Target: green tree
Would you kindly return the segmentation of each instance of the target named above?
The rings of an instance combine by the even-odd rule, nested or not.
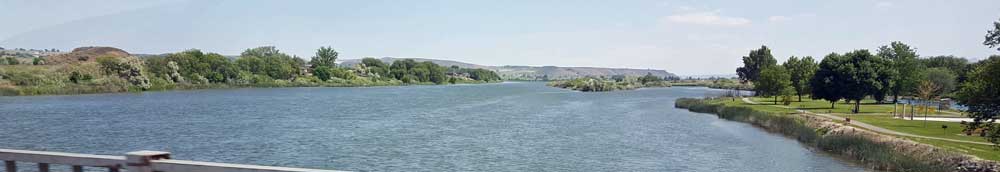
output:
[[[962,73],[969,64],[968,60],[965,58],[953,56],[934,56],[927,58],[923,59],[919,59],[922,66],[928,68],[943,68],[948,70],[955,74]]]
[[[380,77],[384,77],[389,76],[389,66],[380,60],[374,58],[368,57],[362,59],[362,64],[369,68],[370,72],[377,74]]]
[[[930,68],[925,71],[925,80],[930,82],[937,86],[938,86],[938,90],[934,91],[932,95],[937,96],[944,96],[950,93],[955,90],[956,86],[956,80],[957,76],[951,71],[947,69],[943,68]]]
[[[131,84],[143,90],[150,88],[150,83],[148,78],[143,75],[144,67],[144,63],[140,59],[131,56],[118,58],[118,57],[103,56],[96,59],[98,63],[105,74],[119,77],[126,80]]]
[[[148,58],[145,65],[149,66],[150,72],[160,76],[165,76],[176,82],[182,81],[186,78],[193,79],[192,81],[200,80],[202,77],[210,83],[222,83],[227,81],[236,77],[238,73],[238,68],[236,64],[229,59],[219,54],[213,53],[205,53],[196,49],[192,49],[181,52],[168,54],[161,58]]]
[[[331,68],[331,73],[333,77],[339,78],[347,80],[352,80],[358,77],[353,73],[348,70],[343,68]]]
[[[312,66],[312,68],[316,68],[321,66],[325,66],[333,68],[336,68],[336,58],[337,60],[339,54],[337,51],[330,47],[320,47],[312,58],[310,62],[309,62]]]
[[[988,30],[986,35],[983,44],[991,48],[997,47],[997,50],[1000,51],[1000,40],[1000,21],[998,21],[993,23],[993,28],[990,30]]]
[[[837,88],[842,90],[844,99],[854,101],[855,105],[853,112],[857,114],[860,110],[860,103],[866,96],[878,96],[883,89],[890,86],[886,84],[882,78],[886,78],[884,70],[891,70],[889,61],[879,58],[872,54],[867,50],[857,50],[844,54],[843,57],[847,59],[844,64],[841,64],[841,69],[837,70],[837,77],[843,79],[843,87]]]
[[[788,72],[784,67],[778,66],[770,66],[772,67],[765,68],[761,71],[757,82],[754,83],[754,90],[758,95],[765,96],[774,96],[774,103],[777,104],[778,102],[778,97],[782,95],[787,89],[791,87],[791,77]]]
[[[969,75],[969,79],[964,83],[962,88],[957,94],[959,104],[966,106],[970,117],[975,120],[967,125],[967,129],[971,130],[981,127],[985,127],[989,129],[988,140],[995,144],[1000,144],[1000,126],[994,123],[1000,113],[1000,56],[993,56],[988,59],[978,62]]]
[[[744,66],[737,68],[737,73],[740,79],[745,82],[757,82],[758,79],[762,70],[769,67],[777,65],[777,61],[771,54],[771,50],[764,46],[759,49],[753,50],[746,56],[742,58]]]
[[[42,58],[35,58],[32,60],[32,64],[35,65],[43,65],[45,64],[45,60]]]
[[[398,79],[399,80],[403,80],[403,77],[409,74],[411,74],[410,71],[414,66],[418,63],[411,59],[402,59],[404,60],[399,60],[393,61],[391,65],[390,66],[390,75],[394,78]]]
[[[918,56],[913,48],[906,44],[897,41],[884,46],[879,47],[877,53],[879,57],[889,60],[891,64],[891,71],[884,71],[892,77],[889,81],[891,84],[888,89],[893,98],[893,103],[898,102],[898,97],[904,95],[908,95],[913,93],[922,77],[920,72],[922,68],[919,61],[917,59]]]
[[[836,102],[842,99],[854,101],[855,105],[854,110],[856,114],[860,109],[860,101],[867,96],[878,96],[886,90],[885,88],[891,86],[887,81],[890,77],[886,71],[891,70],[889,61],[874,56],[867,50],[857,50],[841,55],[834,53],[826,56],[820,64],[819,68],[810,82],[813,98],[826,100],[831,102],[831,108],[833,108]]]
[[[654,82],[658,82],[662,81],[662,78],[655,76],[652,74],[648,72],[647,73],[647,74],[639,79],[639,81],[643,84],[651,83]],[[624,80],[624,78],[621,79]]]
[[[11,65],[19,65],[20,63],[20,62],[17,58],[13,57],[7,57],[3,60],[6,60],[6,64]]]
[[[327,81],[328,80],[333,76],[332,71],[332,69],[328,66],[318,66],[320,67],[315,67],[315,69],[313,69],[313,74],[323,81]]]
[[[299,75],[303,64],[301,60],[280,52],[279,50],[272,46],[265,46],[245,50],[236,61],[236,64],[242,69],[258,75],[264,75],[274,79],[278,79],[289,80]]]
[[[800,102],[803,95],[811,93],[809,82],[819,67],[815,61],[810,55],[800,59],[792,55],[783,65],[790,74],[791,85]]]

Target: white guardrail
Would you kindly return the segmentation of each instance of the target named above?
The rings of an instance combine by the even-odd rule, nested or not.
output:
[[[109,172],[118,172],[122,169],[132,172],[339,172],[341,171],[282,167],[264,166],[220,163],[177,160],[170,159],[170,153],[157,151],[139,151],[126,153],[126,156],[117,156],[82,154],[55,152],[0,149],[0,160],[4,160],[6,172],[17,172],[17,162],[22,162],[37,163],[39,172],[50,172],[50,164],[56,164],[72,166],[72,172],[83,172],[84,167],[98,167],[107,168]]]

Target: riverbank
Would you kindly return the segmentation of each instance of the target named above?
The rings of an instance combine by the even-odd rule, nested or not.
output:
[[[670,83],[657,79],[648,79],[647,77],[637,78],[623,78],[616,80],[609,80],[598,78],[592,78],[588,77],[586,78],[581,78],[569,80],[552,81],[547,83],[548,86],[585,92],[602,92],[611,91],[632,90],[640,88],[653,87],[671,87]]]
[[[340,81],[318,82],[301,82],[287,81],[271,83],[251,84],[232,84],[220,83],[198,84],[176,84],[160,85],[144,90],[133,87],[123,83],[119,84],[96,85],[94,84],[72,84],[22,87],[4,86],[0,86],[0,96],[31,96],[54,95],[68,95],[91,94],[114,93],[137,92],[151,92],[160,91],[183,90],[218,89],[249,88],[270,88],[293,87],[375,87],[398,86],[446,85],[465,84],[477,84],[500,83],[504,81],[458,81],[453,83],[439,84],[427,82],[421,83],[404,83],[396,80],[382,81],[376,81],[342,80]]]
[[[676,101],[675,107],[686,109],[694,112],[709,113],[715,114],[722,118],[730,120],[750,123],[769,131],[783,134],[796,139],[806,145],[812,146],[824,151],[856,160],[867,167],[878,170],[899,171],[1000,171],[1000,165],[996,162],[958,153],[930,145],[892,136],[857,128],[851,125],[828,119],[800,113],[789,114],[779,113],[772,113],[749,107],[732,106],[720,103],[731,99],[711,99],[707,100],[682,98]]]
[[[226,57],[219,54],[202,52],[198,49],[160,55],[135,56],[114,47],[80,47],[69,53],[37,58],[38,63],[0,65],[0,96],[18,96],[130,92],[217,88],[278,87],[352,87],[463,84],[502,82],[501,78],[493,71],[482,69],[461,68],[457,66],[442,66],[428,61],[420,62],[410,59],[385,62],[372,58],[364,58],[360,63],[349,66],[341,66],[336,63],[337,52],[328,47],[320,48],[313,60],[308,63],[303,59],[279,52],[275,47],[261,47],[248,49],[238,57]]]

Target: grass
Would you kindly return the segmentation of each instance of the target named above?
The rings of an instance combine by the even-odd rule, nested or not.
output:
[[[808,97],[803,97],[802,102],[794,101],[787,106],[818,113],[852,113],[852,109],[854,108],[854,104],[849,104],[844,101],[837,102],[832,110],[830,107],[831,103],[824,100],[813,100]],[[891,113],[894,105],[888,104],[878,104],[873,100],[862,100],[861,107],[859,113],[861,114],[865,114],[880,113],[878,114]],[[757,97],[753,97],[752,100],[764,104],[774,104],[774,98]],[[781,105],[781,102],[777,103]]]
[[[993,146],[986,145],[955,142],[941,140],[909,137],[905,137],[911,140],[922,143],[933,145],[937,147],[942,148],[961,153],[978,157],[982,159],[997,161],[1000,161],[1000,150]]]
[[[896,119],[890,116],[893,108],[891,104],[877,104],[872,100],[866,100],[862,101],[861,110],[858,115],[851,113],[852,104],[848,104],[839,101],[833,109],[830,108],[830,103],[822,100],[811,100],[804,96],[802,102],[794,101],[788,106],[817,113],[828,113],[873,125],[895,131],[917,135],[950,139],[983,142],[987,142],[984,138],[976,136],[967,136],[962,133],[964,126],[957,122],[929,121]],[[1000,161],[1000,151],[989,145],[974,144],[922,138],[908,138],[918,142],[932,145],[994,161]],[[761,104],[756,105],[743,102],[739,100],[733,101],[730,99],[716,99],[711,101],[715,103],[719,103],[731,106],[748,107],[761,111],[776,113],[795,113],[793,109],[779,107],[773,106],[773,98],[767,97],[753,97],[752,100]],[[942,129],[942,125],[948,126],[947,129]],[[948,116],[946,115],[936,115],[939,116]],[[913,119],[919,119],[918,116]]]
[[[848,115],[838,114],[838,116],[848,117],[855,120],[873,125],[895,131],[912,134],[924,136],[963,140],[981,142],[987,142],[983,137],[975,136],[968,136],[962,133],[964,126],[957,122],[928,121],[916,120],[906,120],[898,119],[883,115],[876,116],[868,115]],[[947,126],[947,129],[942,129],[942,125]]]
[[[814,146],[822,150],[857,160],[876,170],[903,171],[947,171],[950,166],[930,159],[937,157],[945,156],[938,153],[932,156],[920,157],[895,151],[896,146],[875,141],[869,138],[853,135],[830,135],[824,136],[828,131],[813,128],[806,125],[798,115],[788,115],[790,109],[766,105],[754,105],[730,99],[714,99],[706,100],[684,98],[676,100],[675,107],[687,109],[694,112],[710,113],[715,114],[724,119],[749,123],[769,131],[780,133],[793,138],[805,144]]]

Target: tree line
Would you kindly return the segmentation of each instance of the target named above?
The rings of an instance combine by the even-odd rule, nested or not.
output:
[[[473,81],[492,82],[501,80],[494,71],[482,69],[446,68],[431,62],[417,62],[411,59],[398,60],[388,64],[373,58],[364,58],[361,63],[354,66],[338,66],[336,62],[339,53],[331,47],[322,47],[318,49],[312,59],[308,62],[301,58],[283,53],[273,46],[265,46],[244,50],[237,59],[231,59],[216,53],[205,53],[199,50],[191,50],[154,57],[146,58],[146,66],[149,66],[149,73],[158,78],[162,78],[170,82],[203,84],[210,83],[254,84],[278,80],[292,81],[303,80],[310,82],[327,82],[333,80],[354,80],[363,79],[375,82],[384,81],[397,81],[407,84],[426,83],[439,84],[454,83],[464,81]]]
[[[373,58],[364,58],[362,63],[349,66],[337,65],[337,61],[339,53],[331,47],[320,47],[310,61],[281,52],[271,45],[244,50],[239,56],[230,57],[194,49],[173,53],[140,57],[132,56],[98,56],[94,62],[76,61],[65,63],[46,63],[44,59],[38,58],[31,62],[27,62],[11,57],[0,58],[0,95],[74,94],[175,89],[190,89],[224,87],[275,87],[298,86],[372,86],[391,85],[479,83],[501,81],[501,77],[493,71],[484,69],[468,69],[455,66],[446,67],[430,62],[419,62],[412,60],[397,60],[388,64]]]
[[[861,100],[868,98],[880,103],[889,102],[897,103],[901,97],[912,97],[925,100],[930,100],[945,97],[956,99],[962,105],[968,107],[967,113],[975,120],[968,125],[968,129],[986,128],[991,142],[1000,144],[1000,126],[994,123],[1000,108],[1000,55],[993,55],[983,60],[971,63],[964,58],[952,56],[939,56],[920,58],[913,47],[898,41],[879,47],[873,52],[866,49],[860,49],[843,53],[830,53],[817,63],[812,57],[791,57],[780,66],[767,46],[762,46],[743,57],[743,66],[736,69],[740,81],[754,84],[753,91],[760,96],[773,96],[776,104],[781,96],[786,104],[791,101],[791,96],[798,96],[798,102],[804,94],[813,99],[830,101],[832,109],[838,101],[845,100],[854,104],[853,113],[859,113]],[[983,44],[991,48],[1000,47],[1000,22],[994,22],[994,27],[987,31]]]

